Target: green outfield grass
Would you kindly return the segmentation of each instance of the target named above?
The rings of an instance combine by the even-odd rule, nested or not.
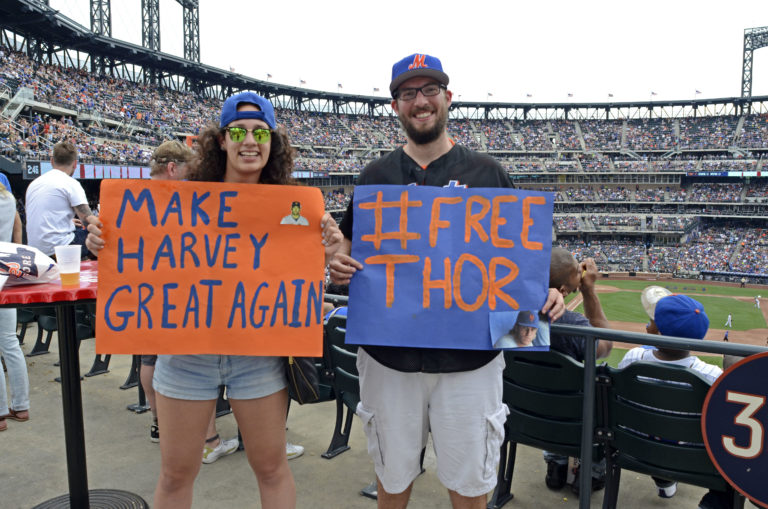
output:
[[[676,293],[681,293],[689,295],[700,294],[704,295],[708,294],[751,297],[753,298],[758,295],[768,297],[768,290],[752,288],[740,288],[736,286],[721,286],[710,284],[706,282],[684,282],[675,280],[669,281],[625,280],[611,280],[609,277],[598,281],[598,286],[612,286],[620,289],[641,290],[648,286],[655,285],[667,288]]]
[[[710,320],[710,328],[723,329],[728,313],[732,313],[732,330],[745,330],[768,327],[761,311],[755,307],[752,301],[740,301],[727,297],[716,297],[699,294],[690,293],[686,291],[685,293],[691,295],[697,300],[701,302]],[[648,323],[648,318],[640,302],[640,292],[615,292],[613,293],[600,293],[598,296],[606,316],[609,320],[639,323]],[[577,307],[576,312],[584,313],[583,303]],[[680,286],[676,292],[683,293]]]
[[[618,367],[618,364],[627,352],[627,349],[613,348],[609,357],[598,361],[598,363],[606,362],[613,367]],[[700,355],[699,357],[702,361],[719,366],[721,369],[723,360],[722,356]]]

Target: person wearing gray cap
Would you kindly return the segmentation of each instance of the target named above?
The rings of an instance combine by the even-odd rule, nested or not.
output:
[[[420,472],[420,456],[428,435],[432,434],[437,461],[437,475],[447,489],[453,508],[485,508],[487,495],[496,485],[496,471],[508,408],[502,403],[502,375],[504,360],[499,350],[460,350],[373,346],[363,346],[358,351],[357,365],[360,375],[360,402],[356,413],[362,418],[377,476],[379,508],[407,507],[413,481]],[[472,151],[455,143],[445,130],[452,99],[448,78],[438,57],[416,52],[393,64],[391,82],[392,106],[406,135],[407,143],[368,165],[358,179],[357,185],[378,184],[513,188],[505,169],[490,156]],[[340,225],[345,238],[330,264],[331,281],[336,284],[348,284],[356,271],[364,266],[350,256],[353,226],[351,202]],[[563,296],[552,288],[541,311],[554,321],[564,313]]]

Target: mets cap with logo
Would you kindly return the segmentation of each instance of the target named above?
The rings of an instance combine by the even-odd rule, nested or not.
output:
[[[417,54],[410,55],[395,63],[392,69],[392,80],[389,87],[392,95],[394,97],[395,92],[402,83],[411,78],[418,77],[427,77],[432,78],[444,85],[447,86],[449,82],[449,76],[443,72],[441,61],[437,58],[426,54],[415,53]]]
[[[276,123],[274,109],[270,101],[254,92],[248,91],[244,91],[233,95],[226,99],[222,107],[220,121],[220,127],[223,128],[235,120],[244,119],[256,119],[264,121],[271,129],[276,129]],[[238,111],[239,104],[252,104],[257,106],[260,111],[254,111],[250,110],[242,111]]]
[[[674,294],[662,298],[656,303],[654,320],[660,333],[667,336],[681,337],[693,339],[703,339],[707,332],[709,325],[709,320],[701,303],[685,295]]]
[[[532,311],[523,311],[519,313],[516,324],[522,326],[538,328],[539,322],[537,313]]]

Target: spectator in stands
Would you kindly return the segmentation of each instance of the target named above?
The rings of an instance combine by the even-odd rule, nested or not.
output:
[[[440,439],[434,441],[439,478],[448,489],[453,508],[485,508],[486,494],[495,487],[500,445],[503,439],[502,425],[509,410],[502,402],[503,356],[497,351],[478,351],[366,346],[357,350],[361,400],[356,412],[363,420],[378,479],[378,507],[407,507],[413,481],[420,472],[420,454],[425,445],[428,431]],[[394,64],[390,89],[393,107],[408,138],[406,144],[367,166],[359,177],[358,184],[419,184],[437,186],[447,185],[450,180],[472,187],[513,187],[506,173],[496,161],[453,142],[445,130],[452,94],[447,88],[449,80],[437,58],[427,55],[414,54]],[[350,205],[343,220],[344,244],[331,261],[330,274],[334,284],[346,284],[363,265],[351,257],[352,217]],[[554,319],[561,317],[564,307],[560,293],[552,289],[541,311]]]
[[[90,208],[83,188],[79,182],[72,177],[77,163],[77,149],[70,142],[60,142],[54,146],[51,170],[36,178],[29,186],[26,193],[26,226],[28,243],[51,257],[54,253],[54,246],[81,244],[82,256],[86,256],[88,251],[85,245],[86,230],[74,226],[73,219],[76,215],[83,224],[87,224],[87,218],[93,214]]]
[[[185,180],[189,164],[194,158],[194,151],[177,140],[163,142],[154,152],[150,160],[150,176],[152,179],[165,180]]]
[[[153,383],[157,392],[158,416],[163,428],[161,439],[161,471],[155,494],[153,507],[160,509],[171,507],[191,507],[194,482],[200,468],[201,454],[200,445],[205,438],[206,428],[217,399],[220,383],[225,382],[229,395],[229,401],[240,429],[249,463],[257,477],[262,507],[296,507],[294,480],[285,455],[285,421],[288,399],[282,359],[278,357],[224,355],[159,355]],[[253,92],[241,92],[230,97],[223,103],[219,125],[208,126],[199,137],[200,162],[188,175],[190,180],[235,183],[292,184],[293,151],[284,128],[277,126],[272,103]],[[332,255],[342,238],[334,220],[326,213],[322,220],[322,239],[328,257]],[[95,251],[103,249],[102,226],[96,218],[89,226],[88,246]]]
[[[553,247],[551,255],[549,287],[556,289],[565,297],[578,290],[582,292],[584,315],[573,311],[566,310],[564,315],[554,323],[566,325],[591,326],[608,329],[608,321],[603,311],[595,289],[595,283],[599,274],[594,260],[589,257],[579,264],[569,251],[560,247]],[[559,490],[564,486],[567,480],[568,457],[543,450],[544,459],[547,464],[545,483],[550,489]],[[586,338],[578,336],[566,336],[550,333],[550,349],[565,354],[580,362],[585,360]],[[593,463],[592,480],[592,491],[604,488],[605,482],[605,461]],[[598,340],[596,346],[596,359],[605,358],[610,354],[613,345],[611,341]],[[571,488],[578,494],[579,488],[578,471]]]
[[[650,286],[642,291],[641,301],[650,319],[646,329],[648,334],[657,334],[695,339],[703,339],[709,327],[709,320],[701,303],[685,295],[672,294],[666,289],[656,286]],[[703,362],[698,357],[691,355],[689,351],[666,348],[650,349],[642,347],[637,347],[628,351],[618,365],[623,368],[635,362],[646,361],[682,366],[700,372],[711,384],[722,374],[722,370],[717,366]],[[728,504],[720,504],[727,499],[724,493],[711,490],[702,499],[699,506],[702,509],[711,509],[728,508]],[[677,482],[653,477],[659,498],[672,498],[677,490]]]
[[[23,422],[29,419],[30,400],[29,395],[29,384],[26,361],[16,334],[17,320],[16,308],[1,308],[0,313],[0,353],[4,359],[8,374],[8,383],[11,394],[11,403],[9,407],[6,386],[5,376],[0,370],[0,432],[7,429],[7,419]],[[15,199],[10,191],[10,186],[0,185],[0,241],[7,242],[11,241],[14,234],[14,224],[19,215],[16,211]]]

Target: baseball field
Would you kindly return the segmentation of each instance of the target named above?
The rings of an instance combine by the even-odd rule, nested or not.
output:
[[[722,341],[728,329],[730,342],[764,346],[768,344],[768,288],[752,286],[741,288],[737,285],[716,282],[687,280],[641,280],[603,279],[598,282],[597,291],[601,304],[612,329],[644,333],[648,318],[640,302],[641,291],[647,286],[656,285],[664,287],[675,293],[688,295],[702,303],[710,321],[710,327],[705,340]],[[635,345],[617,343],[607,361],[610,365],[615,366],[627,350]],[[566,299],[568,309],[583,313],[582,299],[580,294],[575,294]],[[722,365],[722,356],[699,355],[704,361]],[[732,314],[732,327],[725,327],[728,314]],[[760,308],[756,307],[754,299],[760,295]]]

